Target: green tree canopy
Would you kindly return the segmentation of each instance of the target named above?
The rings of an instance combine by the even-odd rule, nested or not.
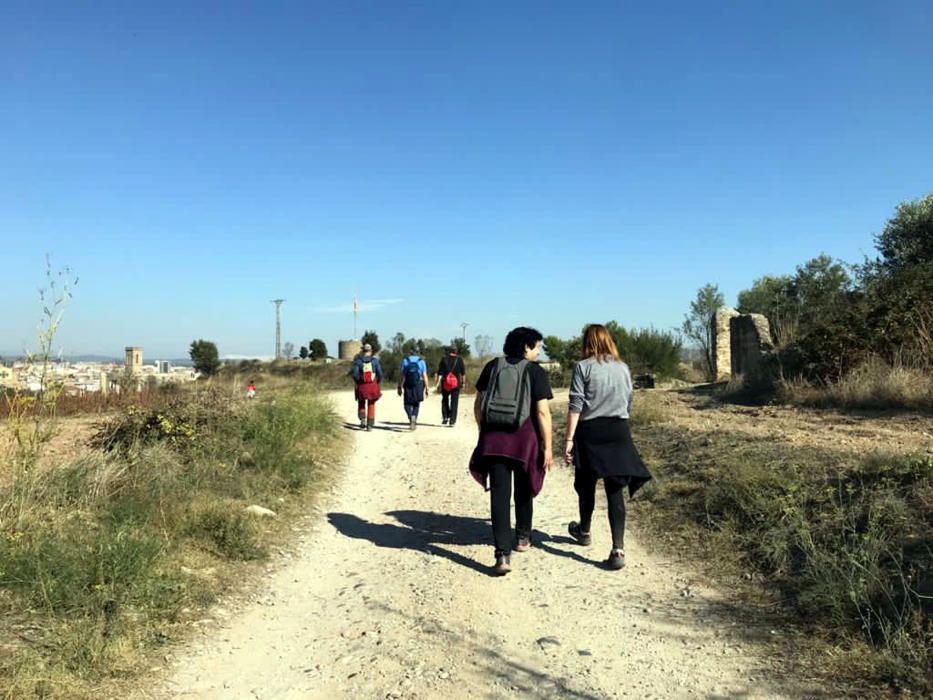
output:
[[[189,355],[196,370],[203,375],[210,376],[216,373],[220,366],[218,350],[216,344],[210,341],[200,339],[192,342],[189,351]]]
[[[469,344],[461,337],[451,338],[450,345],[456,348],[459,355],[465,358],[470,357],[471,349]]]
[[[893,272],[914,265],[933,263],[933,192],[918,200],[905,202],[898,205],[895,215],[887,223],[883,231],[876,238],[876,245],[883,258],[881,262],[886,269]]]
[[[324,360],[328,355],[327,348],[325,342],[319,338],[315,338],[309,342],[308,351],[312,360]]]
[[[718,286],[708,283],[697,291],[696,297],[690,304],[690,313],[685,315],[682,329],[685,337],[701,350],[704,361],[704,371],[709,381],[714,381],[714,361],[713,332],[715,321],[715,313],[725,305],[723,294],[719,291]]]
[[[381,350],[382,346],[379,340],[378,334],[374,331],[370,330],[365,330],[360,341],[364,345],[368,343],[372,345],[373,353],[376,354]]]
[[[299,357],[303,360],[309,359],[308,358],[310,354],[308,348],[305,346],[301,346],[299,350]]]

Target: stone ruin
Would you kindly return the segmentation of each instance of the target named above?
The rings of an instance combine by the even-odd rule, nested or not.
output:
[[[774,346],[767,317],[760,314],[741,314],[734,309],[726,307],[717,311],[713,320],[713,349],[715,381],[727,381],[735,377],[743,377],[746,381],[758,379],[767,369],[767,359],[774,350]]]

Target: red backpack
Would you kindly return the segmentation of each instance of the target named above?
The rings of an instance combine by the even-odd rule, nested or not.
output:
[[[443,384],[443,390],[449,392],[456,390],[459,386],[459,382],[457,376],[454,372],[457,366],[458,357],[454,357],[452,365],[449,366],[449,370],[444,377]],[[451,360],[448,356],[448,362]]]

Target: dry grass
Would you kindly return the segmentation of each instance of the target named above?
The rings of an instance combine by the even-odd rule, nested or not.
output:
[[[898,364],[892,365],[876,359],[865,363],[838,381],[821,387],[815,387],[801,381],[790,381],[783,383],[779,395],[782,400],[797,405],[854,409],[901,409],[917,411],[933,411],[933,372]]]
[[[773,426],[764,426],[760,432],[730,428],[739,409],[755,413],[753,424],[774,421],[760,409],[717,408],[715,402],[697,401],[692,421],[664,402],[678,395],[646,392],[635,403],[648,409],[640,421],[632,420],[636,443],[656,477],[644,490],[646,503],[637,522],[672,546],[692,554],[711,576],[732,587],[742,586],[749,571],[784,607],[786,616],[810,627],[813,654],[824,655],[832,647],[834,662],[826,667],[825,656],[813,657],[811,666],[842,675],[850,684],[902,687],[921,694],[933,691],[933,622],[927,597],[933,584],[933,459],[927,455],[856,451],[832,447],[832,441],[787,442]]]

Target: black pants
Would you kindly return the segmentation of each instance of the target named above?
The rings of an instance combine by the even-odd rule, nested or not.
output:
[[[604,482],[608,504],[608,514],[613,544],[613,548],[623,549],[624,545],[625,511],[624,494],[627,478],[605,477]],[[583,532],[590,532],[592,515],[595,507],[595,493],[597,483],[600,477],[589,469],[576,468],[575,472],[574,487],[579,499],[580,525]]]
[[[513,475],[515,488],[516,533],[520,537],[530,537],[532,528],[533,500],[528,476],[521,464],[515,463],[495,462],[490,464],[489,471],[491,514],[495,549],[505,552],[511,551],[513,542],[510,516]]]
[[[442,390],[442,417],[445,421],[449,419],[450,424],[453,425],[456,423],[460,390],[459,388],[449,392]]]

